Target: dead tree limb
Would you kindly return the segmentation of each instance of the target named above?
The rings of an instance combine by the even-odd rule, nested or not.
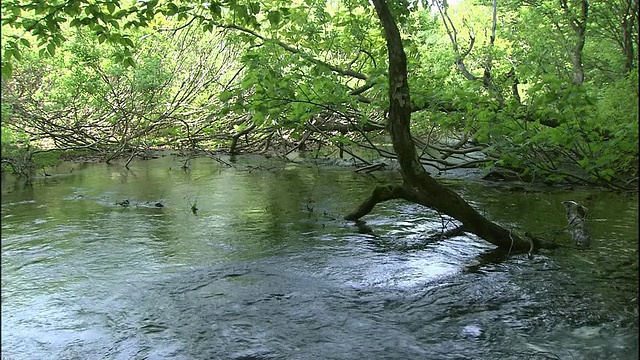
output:
[[[370,173],[374,171],[379,170],[387,166],[383,163],[375,163],[377,164],[368,165],[357,169],[353,172],[361,172]]]
[[[232,136],[232,142],[230,146],[229,153],[233,155],[236,153],[237,149],[237,144],[240,137],[249,133],[256,128],[256,124],[254,122],[253,124],[246,128],[238,132]]]

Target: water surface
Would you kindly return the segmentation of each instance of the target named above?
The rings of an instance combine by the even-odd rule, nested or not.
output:
[[[356,174],[348,169],[273,162],[254,158],[240,158],[233,169],[207,158],[191,160],[189,171],[180,169],[185,159],[170,156],[131,163],[129,171],[120,164],[64,164],[30,186],[8,178],[2,181],[2,357],[9,359],[543,359],[637,359],[638,351],[638,215],[637,197],[594,191],[514,193],[481,183],[448,181],[450,185],[489,217],[517,229],[567,241],[562,200],[576,200],[588,206],[594,248],[584,251],[562,250],[492,262],[484,261],[494,247],[470,234],[438,241],[431,238],[453,222],[428,209],[398,200],[378,205],[366,219],[366,229],[340,219],[368,195],[374,186],[399,180],[395,172],[373,176]],[[129,199],[129,207],[114,204]],[[190,211],[195,202],[198,213]]]

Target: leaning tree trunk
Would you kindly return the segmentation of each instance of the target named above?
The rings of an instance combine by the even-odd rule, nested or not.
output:
[[[429,175],[419,161],[410,132],[410,121],[411,111],[410,93],[407,81],[406,58],[398,28],[384,0],[372,0],[385,32],[389,57],[389,95],[390,105],[387,124],[401,169],[404,184],[397,186],[377,187],[371,196],[355,211],[344,218],[348,220],[356,220],[369,213],[378,202],[394,199],[402,199],[429,207],[448,215],[461,222],[464,230],[473,233],[499,247],[512,252],[529,252],[537,248],[554,246],[540,240],[521,236],[485,218],[472,207],[455,192],[442,185]]]

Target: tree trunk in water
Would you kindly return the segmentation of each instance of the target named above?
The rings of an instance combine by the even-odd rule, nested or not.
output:
[[[371,196],[355,211],[344,218],[348,220],[357,220],[370,212],[377,203],[393,199],[402,199],[426,206],[448,215],[461,222],[466,231],[473,233],[503,249],[513,252],[529,252],[538,248],[555,246],[539,240],[520,236],[486,219],[456,193],[442,185],[429,175],[419,161],[410,132],[410,118],[411,114],[410,93],[407,81],[406,58],[398,28],[384,0],[372,0],[385,32],[389,57],[389,96],[390,104],[387,124],[401,169],[403,180],[403,186],[377,187]]]

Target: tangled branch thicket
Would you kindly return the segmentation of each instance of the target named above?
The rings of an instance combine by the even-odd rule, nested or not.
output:
[[[290,119],[273,119],[258,125],[241,108],[250,101],[251,89],[243,90],[240,95],[227,97],[222,102],[220,94],[231,91],[242,76],[245,67],[238,60],[247,45],[226,35],[230,30],[205,34],[194,25],[180,29],[151,32],[139,38],[138,67],[127,68],[104,55],[117,50],[97,47],[89,33],[79,31],[65,49],[71,55],[65,60],[63,54],[48,60],[34,58],[21,64],[11,79],[2,81],[3,103],[3,127],[28,135],[18,147],[33,143],[44,149],[85,150],[95,153],[107,162],[119,156],[134,156],[154,147],[168,147],[182,149],[227,148],[231,153],[275,151],[285,154],[295,150],[317,150],[331,144],[342,155],[346,152],[356,156],[353,147],[368,149],[383,157],[393,158],[394,154],[379,141],[384,130],[384,120],[381,113],[364,114],[357,108],[337,109],[325,104],[317,106],[317,112],[291,126],[284,126]],[[8,151],[3,151],[3,157],[12,163],[14,170],[21,167]]]
[[[172,33],[157,32],[146,35],[138,54],[139,66],[132,69],[107,60],[93,45],[86,34],[79,33],[69,48],[71,58],[65,67],[55,66],[41,60],[34,60],[19,68],[12,79],[2,82],[4,108],[9,114],[3,117],[3,126],[24,132],[43,146],[51,146],[61,149],[85,149],[101,153],[108,160],[129,152],[134,153],[153,146],[196,147],[200,142],[215,140],[215,134],[223,127],[234,122],[227,119],[223,122],[216,115],[216,109],[221,106],[216,96],[231,80],[228,75],[238,71],[238,65],[233,59],[239,55],[240,46],[222,41],[222,34],[202,34],[190,27]],[[163,58],[156,53],[165,53]],[[202,39],[205,35],[211,39]]]

